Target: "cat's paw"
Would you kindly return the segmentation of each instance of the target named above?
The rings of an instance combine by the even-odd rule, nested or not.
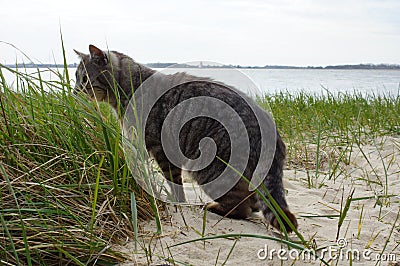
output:
[[[296,218],[294,214],[292,214],[289,210],[285,209],[283,211],[285,214],[289,219],[292,225],[297,229],[298,225],[298,223]],[[282,231],[281,227],[278,221],[274,215],[273,217],[270,221],[270,224],[277,229],[281,231]],[[293,231],[292,229],[286,221],[281,217],[280,218],[282,222],[285,227],[286,231],[289,233]]]

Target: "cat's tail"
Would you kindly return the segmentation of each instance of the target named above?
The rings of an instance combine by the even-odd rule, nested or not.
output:
[[[261,186],[260,190],[261,192],[267,200],[269,199],[268,192],[279,206],[292,224],[295,229],[298,225],[296,217],[290,212],[285,198],[285,194],[283,186],[283,169],[285,161],[286,155],[286,149],[285,145],[277,131],[277,136],[276,149],[274,157],[273,162],[266,178],[264,179],[263,183],[265,187]],[[259,198],[259,202],[261,203],[261,209],[265,217],[270,224],[279,230],[283,231],[279,223],[272,210],[268,206],[264,199]],[[293,230],[281,215],[277,209],[276,212],[279,216],[287,232],[291,232]]]

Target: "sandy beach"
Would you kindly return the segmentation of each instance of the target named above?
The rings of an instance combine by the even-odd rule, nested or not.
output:
[[[327,173],[328,161],[318,169],[318,177],[315,179],[316,171],[311,162],[303,169],[290,163],[285,171],[285,186],[287,190],[287,199],[291,209],[298,216],[299,232],[309,244],[309,250],[315,249],[317,255],[330,265],[374,265],[380,261],[382,265],[398,265],[400,260],[399,194],[400,188],[400,138],[381,137],[373,140],[367,140],[365,144],[354,147],[349,158],[349,163],[339,165],[340,171],[334,178]],[[323,265],[320,259],[295,249],[289,249],[287,245],[278,241],[260,238],[263,236],[281,238],[280,233],[260,220],[251,221],[227,219],[209,212],[206,215],[206,224],[203,228],[203,211],[199,206],[179,207],[169,206],[162,216],[163,233],[158,236],[154,234],[156,227],[154,220],[141,225],[140,230],[139,243],[135,253],[134,242],[129,242],[120,250],[130,255],[131,261],[121,265],[206,265]],[[348,211],[338,234],[338,220],[347,198],[354,190]],[[245,234],[241,237],[225,237],[177,245],[184,242],[200,238],[209,237],[231,234]],[[338,153],[341,147],[332,147],[332,150],[325,150],[326,154]],[[288,238],[292,241],[301,241],[293,232]],[[313,176],[313,187],[308,187],[308,175]],[[247,234],[256,236],[251,238]]]

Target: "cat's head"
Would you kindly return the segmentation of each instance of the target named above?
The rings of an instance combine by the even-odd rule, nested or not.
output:
[[[109,102],[112,106],[116,104],[115,89],[115,80],[107,51],[105,52],[93,45],[89,45],[89,54],[85,54],[74,50],[80,58],[81,61],[76,71],[76,82],[75,91],[77,92],[81,91],[87,94],[92,98],[101,101]]]

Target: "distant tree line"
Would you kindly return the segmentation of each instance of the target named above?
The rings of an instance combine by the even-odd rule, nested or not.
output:
[[[386,69],[400,69],[400,65],[392,64],[360,64],[356,65],[342,65],[326,66],[325,69]]]
[[[169,67],[180,68],[232,68],[255,69],[383,69],[387,70],[394,69],[400,69],[400,64],[368,64],[346,65],[334,65],[322,67],[323,66],[309,66],[305,67],[291,66],[269,65],[263,66],[252,66],[230,65],[205,65],[203,64],[197,65],[181,64],[171,63],[150,63],[145,65],[149,67],[156,68],[165,68]]]
[[[321,66],[309,66],[305,67],[291,66],[269,65],[261,66],[252,66],[230,65],[204,65],[201,61],[199,65],[184,64],[170,63],[149,63],[144,65],[153,68],[166,68],[170,67],[179,68],[231,68],[254,69],[352,69],[381,70],[385,70],[400,69],[400,64],[368,64],[346,65],[332,65],[323,67]],[[36,64],[31,62],[29,63],[7,64],[6,67],[15,68],[64,68],[64,64]],[[77,63],[67,64],[67,67],[71,68],[75,68],[79,65]]]

